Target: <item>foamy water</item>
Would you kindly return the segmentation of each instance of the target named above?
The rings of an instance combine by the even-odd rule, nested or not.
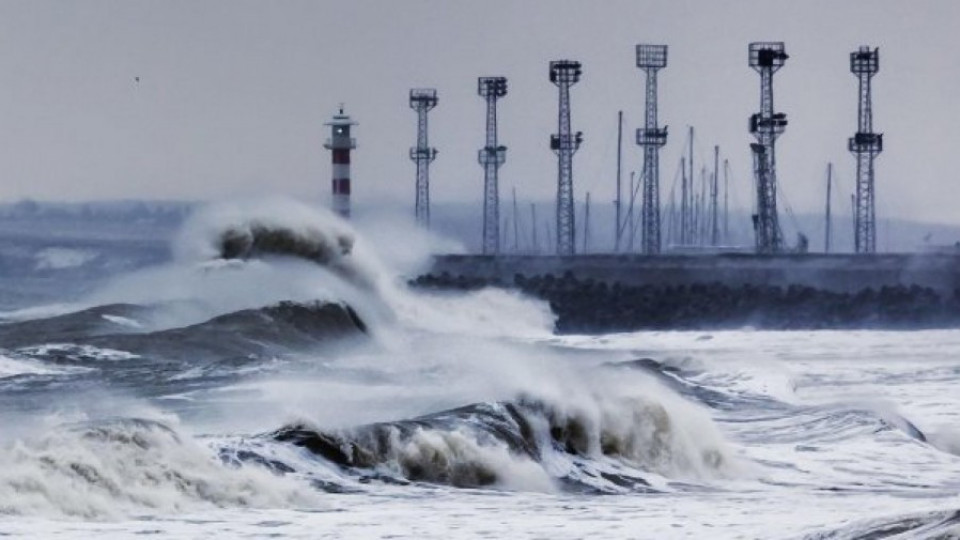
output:
[[[959,369],[953,359],[960,350],[960,332],[858,333],[720,332],[705,342],[700,333],[632,334],[603,339],[570,337],[545,343],[534,337],[530,351],[542,347],[589,350],[583,361],[634,356],[641,347],[645,356],[695,368],[682,377],[686,383],[717,391],[726,402],[722,408],[708,408],[687,397],[667,400],[670,413],[699,415],[737,465],[721,474],[701,474],[684,453],[702,451],[705,433],[692,426],[669,449],[673,462],[662,468],[634,457],[608,460],[598,455],[592,470],[645,470],[654,494],[628,490],[609,496],[565,492],[552,481],[569,465],[560,454],[538,465],[501,449],[461,448],[457,452],[478,452],[508,480],[488,489],[461,489],[443,486],[360,483],[331,465],[324,476],[351,488],[349,494],[319,492],[307,500],[307,482],[293,478],[269,480],[283,486],[279,496],[230,469],[219,471],[210,448],[205,459],[192,441],[188,455],[181,448],[158,467],[177,467],[185,477],[204,473],[225,492],[222,500],[201,499],[172,502],[154,492],[170,488],[134,486],[156,499],[130,509],[131,501],[142,495],[117,493],[63,512],[48,510],[0,520],[0,531],[13,534],[47,534],[64,537],[155,531],[173,536],[289,535],[295,537],[444,537],[515,538],[600,536],[614,538],[659,537],[796,537],[847,527],[839,537],[854,537],[873,526],[912,517],[933,523],[960,505],[960,458],[956,454],[957,401],[955,391]],[[397,410],[427,408],[422,392],[387,392],[380,402],[397,401]],[[29,476],[28,455],[56,451],[48,441],[39,446],[18,449],[18,474]],[[282,459],[322,477],[312,459],[291,449]],[[437,451],[451,452],[451,440],[435,440],[427,433],[420,442]],[[265,499],[239,502],[236,483]],[[872,353],[853,356],[847,351],[857,343]],[[904,425],[914,425],[928,440],[920,442]],[[807,354],[796,349],[799,341],[815,344]],[[81,463],[85,457],[66,454],[57,458]],[[103,505],[102,512],[84,513],[84,506]],[[617,420],[627,425],[638,420],[625,416]],[[347,401],[343,407],[362,407],[363,403]],[[357,392],[356,384],[339,391]],[[222,447],[203,436],[213,448]],[[122,453],[112,459],[131,459]],[[371,416],[391,416],[384,411]]]
[[[210,264],[194,257],[120,279],[84,303],[97,308],[22,311],[8,349],[0,352],[0,535],[65,538],[115,537],[474,538],[857,538],[894,530],[906,538],[942,538],[960,534],[960,398],[960,331],[884,332],[646,332],[597,336],[554,336],[548,306],[508,291],[486,290],[463,294],[426,294],[408,289],[369,252],[331,272],[288,258]],[[315,308],[261,309],[279,300],[346,300],[370,327],[341,342],[311,334],[337,314]],[[337,236],[321,232],[330,218],[298,210],[275,222],[259,217],[257,222],[302,232],[297,251]],[[193,244],[208,247],[219,231],[252,221],[232,210],[212,213]],[[145,311],[134,311],[120,302],[162,303]],[[54,323],[43,319],[44,312],[62,314]]]

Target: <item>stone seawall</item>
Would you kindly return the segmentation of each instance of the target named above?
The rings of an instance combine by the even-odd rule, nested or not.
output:
[[[856,292],[868,288],[917,285],[951,293],[960,286],[960,256],[935,254],[827,255],[818,254],[761,256],[749,254],[724,254],[720,255],[668,255],[651,257],[634,255],[591,255],[567,257],[547,256],[508,256],[444,255],[435,257],[431,273],[512,282],[516,274],[528,277],[552,275],[558,277],[568,273],[577,279],[634,286],[647,285],[686,285],[717,283],[729,286],[765,285],[786,287],[796,285],[839,292]]]
[[[547,301],[557,316],[556,331],[563,333],[600,333],[649,329],[699,329],[752,327],[790,329],[845,328],[947,328],[960,326],[960,258],[949,256],[912,256],[890,255],[861,257],[841,256],[785,256],[771,257],[739,256],[631,257],[597,256],[561,258],[553,257],[512,257],[446,256],[438,258],[432,272],[412,280],[415,286],[434,289],[470,290],[490,286],[512,288]]]

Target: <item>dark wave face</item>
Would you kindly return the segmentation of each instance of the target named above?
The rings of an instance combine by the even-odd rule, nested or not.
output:
[[[182,305],[143,306],[124,304],[101,306],[54,317],[24,321],[0,326],[0,354],[22,367],[22,373],[0,378],[0,406],[8,406],[15,410],[55,408],[62,399],[57,392],[121,389],[143,397],[154,398],[214,388],[262,371],[269,366],[280,369],[283,359],[298,357],[311,351],[346,345],[366,335],[367,326],[352,308],[344,304],[284,302],[271,306],[228,313],[197,324],[160,330],[151,330],[155,320],[168,311],[182,309]]]
[[[372,257],[363,256],[356,250],[356,232],[345,222],[327,212],[301,205],[275,201],[258,205],[212,205],[187,221],[177,243],[180,260],[198,263],[213,260],[239,260],[243,261],[284,258],[306,261],[329,270],[349,283],[370,289],[382,270],[374,267]]]
[[[570,462],[573,469],[557,476],[543,469],[543,473],[555,487],[572,492],[616,493],[625,491],[646,492],[655,491],[644,477],[659,470],[658,460],[677,450],[671,447],[671,421],[665,411],[650,406],[624,412],[638,420],[629,433],[622,433],[608,426],[591,426],[588,419],[569,416],[542,401],[520,400],[515,402],[482,403],[402,421],[374,424],[330,432],[318,431],[302,424],[286,426],[269,435],[273,440],[302,447],[323,459],[365,477],[391,482],[425,482],[467,488],[509,485],[514,468],[504,465],[504,457],[542,469],[544,460],[561,458]],[[700,456],[704,467],[720,472],[725,466],[723,452],[707,448]],[[597,458],[615,460],[622,467],[604,467],[598,463]]]
[[[276,305],[224,314],[200,323],[184,327],[155,331],[148,330],[151,321],[158,313],[172,306],[143,306],[124,304],[106,305],[54,317],[24,321],[0,326],[0,347],[10,349],[61,342],[122,349],[135,354],[184,354],[206,352],[218,355],[253,353],[273,347],[300,347],[366,331],[365,324],[351,307],[344,304],[318,302],[306,304],[291,302],[282,302]]]
[[[310,229],[301,231],[272,227],[261,223],[253,222],[244,227],[230,227],[221,232],[218,242],[220,257],[226,259],[252,259],[267,256],[289,256],[309,260],[325,266],[350,254],[354,241],[353,237],[347,234],[335,234],[332,239],[326,234]]]

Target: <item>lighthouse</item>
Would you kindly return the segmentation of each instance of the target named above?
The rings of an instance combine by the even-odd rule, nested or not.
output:
[[[352,121],[349,115],[345,114],[342,103],[338,111],[326,125],[331,127],[331,136],[326,140],[324,147],[332,151],[332,210],[344,218],[350,218],[350,195],[351,191],[350,178],[350,154],[352,149],[356,148],[356,141],[351,135],[351,127],[358,124]]]

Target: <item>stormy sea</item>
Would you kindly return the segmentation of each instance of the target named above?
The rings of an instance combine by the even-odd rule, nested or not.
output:
[[[408,282],[427,268],[439,241],[386,223],[355,227],[321,210],[288,201],[215,204],[198,210],[161,241],[121,235],[93,241],[98,232],[50,235],[31,226],[0,237],[3,277],[0,334],[0,537],[332,538],[951,538],[960,536],[960,330],[766,330],[758,328],[579,334],[559,331],[551,305],[507,286],[456,292],[409,287]]]

